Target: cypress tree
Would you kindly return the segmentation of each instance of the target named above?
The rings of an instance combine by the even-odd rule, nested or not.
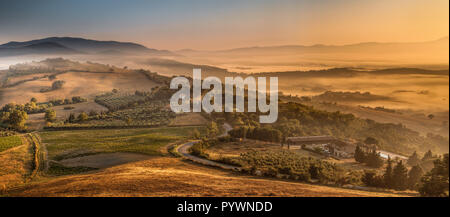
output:
[[[434,168],[425,175],[421,179],[422,184],[419,189],[419,191],[422,196],[441,197],[448,197],[449,195],[449,153],[443,155],[443,159],[438,159],[434,161]]]
[[[387,166],[383,177],[386,188],[393,188],[394,184],[393,178],[393,174],[392,161],[389,156],[387,163]]]
[[[395,167],[393,171],[393,173],[394,189],[399,190],[405,190],[407,189],[408,171],[406,167],[404,166],[402,161],[399,161]]]
[[[419,164],[420,162],[419,156],[418,155],[416,151],[408,158],[407,164],[411,166],[415,166]]]
[[[425,161],[432,158],[433,156],[431,150],[428,150],[425,154],[423,158],[422,157],[422,161]]]
[[[418,165],[412,167],[408,174],[408,188],[413,190],[417,189],[417,186],[419,182],[423,175],[423,169]]]
[[[383,166],[384,162],[380,155],[375,151],[377,150],[373,149],[367,154],[366,161],[367,166],[375,168],[379,168]]]
[[[358,145],[355,150],[355,152],[354,157],[357,162],[362,163],[366,162],[366,155],[360,146]]]

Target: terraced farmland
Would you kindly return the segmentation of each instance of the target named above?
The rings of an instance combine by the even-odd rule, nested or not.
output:
[[[117,110],[126,108],[137,104],[142,103],[149,97],[144,95],[139,95],[127,93],[107,93],[96,97],[95,101],[99,104],[104,106],[110,110]]]

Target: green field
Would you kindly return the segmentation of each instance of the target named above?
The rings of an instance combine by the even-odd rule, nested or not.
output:
[[[151,155],[160,155],[160,148],[163,146],[175,141],[189,138],[195,128],[198,128],[200,132],[206,131],[201,127],[165,127],[167,128],[141,129],[118,129],[96,130],[57,131],[51,131],[39,133],[43,142],[47,147],[49,159],[58,160],[94,154],[101,153],[123,152],[140,153]]]
[[[6,137],[0,137],[0,152],[4,151],[11,148],[18,146],[22,144],[22,142],[19,136],[8,136]]]

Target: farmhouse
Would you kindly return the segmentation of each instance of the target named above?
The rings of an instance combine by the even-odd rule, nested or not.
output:
[[[353,156],[354,148],[355,150],[355,145],[349,141],[344,141],[331,136],[308,136],[304,137],[286,137],[286,143],[289,148],[297,146],[307,150],[318,152],[322,154],[328,155],[340,158],[349,158]]]

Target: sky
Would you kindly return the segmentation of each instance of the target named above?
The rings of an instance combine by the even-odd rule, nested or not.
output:
[[[253,46],[333,44],[338,45],[365,42],[414,42],[435,40],[449,35],[449,0],[281,0],[166,0],[162,1],[148,0],[30,0],[0,0],[0,44],[12,41],[23,41],[53,36],[67,36],[103,40],[129,41],[139,43],[151,48],[175,50],[182,49],[211,50]]]

